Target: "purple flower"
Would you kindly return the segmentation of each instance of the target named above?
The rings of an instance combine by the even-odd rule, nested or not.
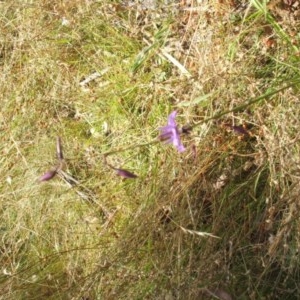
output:
[[[132,178],[137,178],[138,176],[133,173],[129,171],[124,169],[120,169],[114,168],[116,171],[117,175],[118,175],[125,178],[129,178],[134,179]]]
[[[169,116],[167,125],[159,129],[161,133],[158,138],[163,141],[166,141],[166,143],[171,143],[176,147],[179,152],[181,152],[185,151],[185,147],[182,144],[180,139],[180,135],[175,119],[177,112],[178,111],[173,111]]]
[[[48,181],[52,179],[57,173],[57,172],[56,168],[55,170],[51,170],[47,172],[39,178],[40,183],[41,182],[44,181]]]

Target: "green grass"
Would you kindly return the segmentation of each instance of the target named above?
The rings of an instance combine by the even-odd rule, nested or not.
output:
[[[298,299],[299,287],[299,150],[299,38],[296,14],[290,14],[290,23],[281,17],[293,8],[253,0],[248,7],[229,4],[224,1],[209,1],[187,7],[180,1],[168,4],[158,1],[155,10],[145,8],[136,1],[66,1],[59,3],[44,1],[6,1],[1,4],[0,90],[2,97],[0,113],[1,157],[0,213],[1,217],[0,299]],[[186,149],[181,155],[174,147],[157,142],[158,128],[166,124],[168,113],[178,110],[177,123],[181,126],[193,126],[191,132],[181,136]],[[69,181],[58,175],[48,182],[38,182],[39,177],[56,165],[56,137],[61,136],[65,159],[63,170],[69,177]],[[109,165],[128,170],[138,175],[138,179],[121,179]],[[239,135],[231,126],[243,126],[248,133]]]

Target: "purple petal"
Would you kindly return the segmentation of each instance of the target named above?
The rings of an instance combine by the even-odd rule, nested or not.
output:
[[[160,130],[162,134],[170,132],[172,129],[176,127],[177,126],[173,127],[175,126],[165,125],[167,126],[164,126],[158,129]]]
[[[182,144],[180,138],[180,136],[177,131],[175,131],[172,137],[172,142],[175,147],[176,147],[179,152],[183,152],[185,149],[185,148]]]
[[[159,136],[159,139],[166,142],[167,143],[171,143],[176,147],[179,152],[183,152],[185,149],[181,142],[180,137],[179,131],[176,124],[175,119],[177,113],[178,112],[174,111],[169,115],[168,119],[168,123],[166,126],[162,127],[159,129],[161,133]]]
[[[55,170],[51,170],[47,172],[39,178],[39,179],[40,182],[44,181],[48,181],[52,179],[57,173],[57,171]]]
[[[165,127],[160,128],[161,134],[159,135],[159,139],[162,141],[172,142],[172,134],[173,136],[172,132],[173,128],[169,128],[169,126],[165,126]]]
[[[187,149],[181,144],[180,144],[176,147],[178,151],[179,152],[183,152]]]
[[[176,127],[176,123],[175,120],[177,113],[177,111],[174,111],[169,115],[168,120],[168,125],[172,127]]]
[[[115,169],[117,174],[118,175],[125,178],[129,178],[134,179],[132,178],[137,178],[138,176],[131,172],[127,170],[123,169]]]

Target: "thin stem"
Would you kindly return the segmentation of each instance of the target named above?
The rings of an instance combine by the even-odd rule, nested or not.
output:
[[[131,145],[127,147],[123,147],[118,149],[106,152],[103,153],[104,158],[105,158],[110,155],[117,153],[122,152],[135,148],[139,147],[143,147],[155,144],[161,142],[158,140],[154,140],[146,143],[138,144]]]
[[[224,111],[220,113],[216,114],[211,117],[205,119],[188,127],[189,130],[198,126],[211,120],[218,119],[223,116],[230,113],[235,112],[242,110],[251,105],[265,99],[265,98],[270,97],[299,83],[300,83],[300,81],[296,81],[286,86],[276,90],[270,92],[266,92],[266,93],[260,96],[248,101],[244,104],[238,106],[232,109]]]

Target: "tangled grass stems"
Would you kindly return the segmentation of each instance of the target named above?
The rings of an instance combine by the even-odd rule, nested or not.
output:
[[[285,21],[295,18],[294,7],[269,4],[259,7],[245,1],[240,5],[232,1],[202,1],[200,8],[195,1],[188,8],[184,0],[165,7],[165,2],[153,1],[154,11],[148,1],[129,3],[77,1],[54,4],[44,0],[33,4],[3,1],[1,20],[5,25],[0,32],[3,42],[1,56],[2,75],[0,88],[3,99],[1,109],[1,177],[0,212],[3,221],[1,227],[1,298],[6,299],[116,299],[208,299],[212,298],[279,299],[291,298],[299,292],[299,212],[299,100],[297,95],[299,76],[298,38],[295,23]],[[176,110],[187,124],[191,124],[193,131],[183,142],[187,150],[178,155],[176,148],[162,147],[159,139],[140,144],[132,140],[148,141],[156,129],[164,125],[168,113]],[[55,165],[64,165],[53,173],[58,177],[38,185],[36,179],[47,160],[54,156],[53,139],[58,135],[62,138],[57,140]],[[176,147],[177,130],[170,123],[163,137]],[[129,170],[138,170],[139,180],[119,180],[114,172],[123,172],[123,177],[136,175]],[[178,127],[182,136],[190,131],[187,126]]]

